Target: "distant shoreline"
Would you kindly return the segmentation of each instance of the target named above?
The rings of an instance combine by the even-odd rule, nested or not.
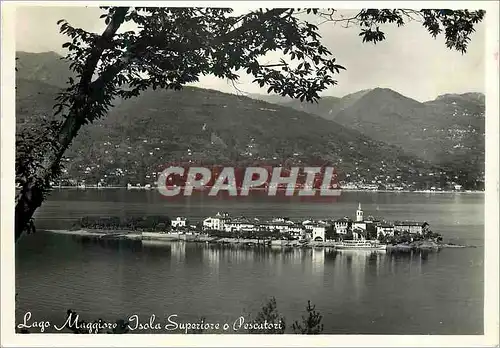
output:
[[[420,193],[443,194],[449,193],[462,194],[470,194],[485,193],[485,191],[476,190],[460,191],[443,191],[417,190],[413,191],[407,190],[381,190],[359,189],[340,189],[340,191],[349,192],[361,192],[384,193]],[[156,191],[156,188],[137,188],[139,187],[129,188],[121,186],[114,186],[100,187],[90,186],[82,188],[75,186],[62,186],[60,187],[52,187],[51,190],[75,190],[79,191],[92,190],[106,190],[115,189],[113,190],[121,189],[129,191]]]

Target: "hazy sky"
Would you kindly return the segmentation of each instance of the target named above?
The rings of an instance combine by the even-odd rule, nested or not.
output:
[[[443,37],[432,38],[420,23],[412,22],[401,28],[391,27],[385,29],[387,40],[376,45],[361,42],[358,28],[344,28],[338,25],[326,24],[322,25],[320,31],[324,43],[337,59],[337,62],[348,69],[337,75],[338,84],[327,91],[324,95],[342,96],[359,90],[380,87],[390,88],[416,100],[423,101],[433,99],[438,95],[446,93],[485,92],[484,54],[485,44],[485,29],[484,22],[479,25],[466,54],[450,50],[445,46]],[[60,34],[56,22],[60,19],[65,19],[73,25],[101,33],[104,23],[98,19],[101,12],[98,8],[86,7],[23,6],[17,8],[16,21],[16,49],[21,51],[36,52],[53,51],[64,54],[61,46],[67,39]],[[231,93],[237,93],[234,87],[225,81],[211,77],[204,77],[197,86],[211,88]],[[237,88],[250,93],[265,93],[265,89],[259,89],[258,85],[251,84],[250,76],[243,74]]]

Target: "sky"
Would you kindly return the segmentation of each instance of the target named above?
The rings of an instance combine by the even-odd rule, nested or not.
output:
[[[379,87],[392,89],[408,97],[421,101],[431,100],[445,93],[485,92],[484,52],[485,48],[485,27],[484,22],[477,26],[466,54],[448,49],[445,45],[443,36],[439,36],[435,39],[417,22],[411,22],[403,27],[390,26],[385,30],[386,40],[375,45],[371,43],[362,43],[358,28],[354,27],[348,28],[328,23],[319,26],[323,44],[331,51],[339,64],[347,68],[335,77],[339,83],[322,94],[340,97],[361,90]],[[71,25],[99,33],[104,29],[104,22],[98,18],[102,11],[95,7],[29,6],[19,6],[16,13],[16,51],[39,52],[54,51],[61,54],[65,53],[61,46],[66,41],[66,37],[60,33],[56,22],[60,19],[66,19]],[[253,84],[251,77],[243,73],[236,88],[224,80],[209,76],[200,78],[199,87],[209,88],[236,94],[239,90],[249,93],[266,93],[266,89],[260,89],[258,85]]]

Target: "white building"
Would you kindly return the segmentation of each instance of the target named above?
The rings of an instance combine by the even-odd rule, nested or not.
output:
[[[377,238],[380,238],[382,236],[394,236],[394,226],[389,224],[380,224],[376,226],[377,236]]]
[[[254,231],[255,229],[255,224],[247,219],[243,218],[236,218],[231,220],[226,222],[225,221],[224,230],[228,232],[241,231]]]
[[[285,218],[275,218],[265,223],[261,224],[261,228],[272,231],[277,230],[282,233],[286,233],[288,232],[297,230],[296,224],[292,221],[289,220]]]
[[[362,209],[361,210],[361,205],[359,202],[358,207],[358,208],[356,212],[356,222],[355,220],[352,224],[352,229],[360,229],[365,231],[367,228],[366,223],[364,220],[364,213]]]
[[[309,232],[312,231],[315,226],[325,226],[326,229],[327,222],[322,220],[318,221],[308,220],[302,222],[302,226],[305,227],[303,228]]]
[[[311,232],[312,240],[315,241],[325,241],[325,235],[326,229],[325,225],[315,224],[316,225],[312,225]]]
[[[427,230],[429,226],[430,225],[426,222],[408,221],[396,221],[398,222],[394,222],[394,230],[400,233],[402,233],[406,232],[412,234],[424,234]]]
[[[344,218],[336,220],[334,223],[335,231],[338,234],[347,234],[350,228],[352,222],[348,217],[344,217]]]
[[[359,204],[356,213],[356,221],[353,221],[351,225],[352,230],[356,229],[360,230],[365,231],[369,230],[371,227],[379,223],[379,221],[375,220],[373,216],[368,216],[365,220],[363,211],[361,208],[361,204]]]
[[[218,212],[215,216],[211,217],[209,217],[203,220],[203,229],[214,230],[222,231],[226,229],[225,228],[226,223],[230,221],[229,215],[226,213],[222,213],[222,214]]]
[[[363,220],[363,214],[364,216],[363,210],[361,208],[361,203],[358,203],[358,208],[356,212],[356,222],[363,222],[364,218]]]
[[[304,231],[304,227],[300,224],[294,224],[290,226],[289,225],[288,231],[291,235],[295,237],[299,237],[303,235]]]
[[[177,217],[176,219],[171,221],[171,225],[173,229],[174,228],[186,227],[187,221],[187,219],[183,217]]]

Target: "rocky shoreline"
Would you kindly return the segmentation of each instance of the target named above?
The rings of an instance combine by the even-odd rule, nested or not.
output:
[[[119,240],[140,240],[150,244],[156,242],[180,241],[204,243],[211,244],[226,244],[256,246],[289,247],[336,247],[339,242],[331,241],[318,242],[320,241],[301,242],[297,240],[246,239],[240,238],[221,238],[203,235],[172,233],[162,233],[140,232],[121,230],[99,230],[81,229],[79,230],[47,230],[47,232],[61,234],[100,239]],[[419,241],[406,244],[387,245],[387,252],[406,252],[422,250],[426,250],[437,251],[443,248],[466,248],[475,246],[460,245],[449,243],[439,243],[432,241]]]

